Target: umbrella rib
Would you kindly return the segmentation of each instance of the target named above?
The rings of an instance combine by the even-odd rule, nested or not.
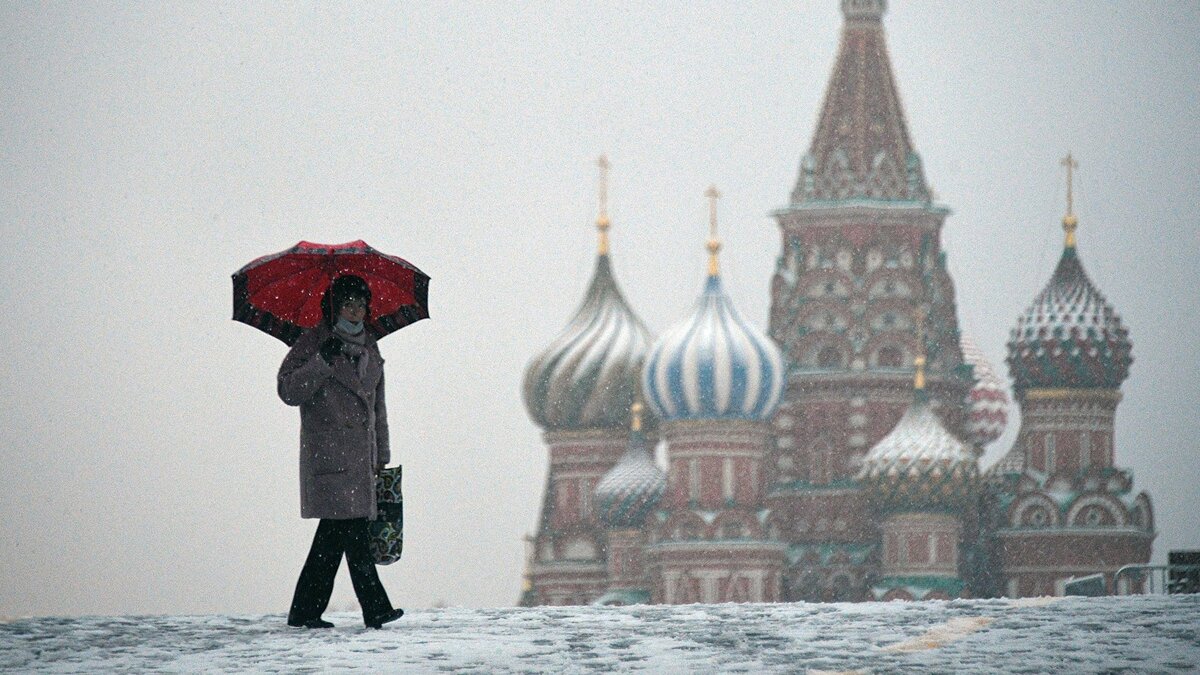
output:
[[[303,279],[304,283],[295,285],[308,286],[308,291],[299,296],[302,301],[299,307],[286,307],[287,313],[292,315],[294,319],[297,314],[303,312],[311,297],[316,296],[318,303],[321,293],[315,293],[314,281],[319,283],[325,275],[318,269],[311,269],[292,276],[271,281],[260,288],[255,292],[250,294],[250,298],[258,297],[263,293],[275,293],[283,283],[297,279]],[[283,316],[281,312],[272,312],[287,320],[295,322]],[[310,277],[311,281],[305,278]],[[289,287],[293,284],[287,284]]]

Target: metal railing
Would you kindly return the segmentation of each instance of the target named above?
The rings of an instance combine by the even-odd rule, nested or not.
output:
[[[1121,567],[1114,576],[1114,590],[1117,595],[1152,594],[1169,594],[1200,593],[1200,564],[1179,565],[1163,565],[1135,564]]]

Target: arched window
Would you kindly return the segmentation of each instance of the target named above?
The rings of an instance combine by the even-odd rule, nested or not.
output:
[[[688,494],[689,502],[695,502],[699,500],[700,496],[700,486],[701,480],[699,460],[693,458],[688,460],[689,481],[688,486]]]
[[[840,350],[833,346],[826,346],[819,351],[817,360],[819,368],[830,369],[834,369],[842,367],[842,356]]]
[[[877,356],[877,363],[879,367],[890,368],[897,368],[902,366],[903,362],[903,354],[899,348],[891,346],[887,346],[880,349]]]
[[[827,437],[820,437],[809,447],[809,482],[815,484],[825,484],[831,480],[833,445]]]
[[[839,601],[848,601],[854,599],[854,595],[851,578],[847,575],[843,574],[838,574],[832,579],[830,591],[831,591],[831,599],[836,602]]]
[[[822,583],[820,575],[814,572],[808,572],[801,577],[793,587],[792,592],[793,599],[797,599],[809,601],[816,601],[821,599]]]
[[[798,477],[802,480],[809,482],[813,482],[810,453],[804,450],[795,452],[795,470]]]
[[[580,514],[582,519],[586,520],[591,517],[592,505],[593,487],[592,482],[586,479],[580,479]]]

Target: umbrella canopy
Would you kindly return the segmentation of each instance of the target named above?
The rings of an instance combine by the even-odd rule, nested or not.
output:
[[[378,339],[428,316],[428,276],[402,258],[381,253],[360,240],[347,243],[331,245],[302,241],[287,250],[257,258],[233,274],[233,319],[248,324],[292,345],[304,330],[317,326],[323,319],[321,299],[333,280],[349,273],[365,280],[371,292],[370,312],[366,321],[367,329]]]

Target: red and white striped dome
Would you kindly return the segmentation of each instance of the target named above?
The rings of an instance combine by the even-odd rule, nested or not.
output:
[[[969,394],[969,408],[970,414],[968,428],[971,442],[981,447],[994,441],[1002,435],[1007,425],[1009,398],[1004,383],[997,375],[989,362],[972,339],[965,335],[960,339],[964,361],[973,367],[975,383]]]

